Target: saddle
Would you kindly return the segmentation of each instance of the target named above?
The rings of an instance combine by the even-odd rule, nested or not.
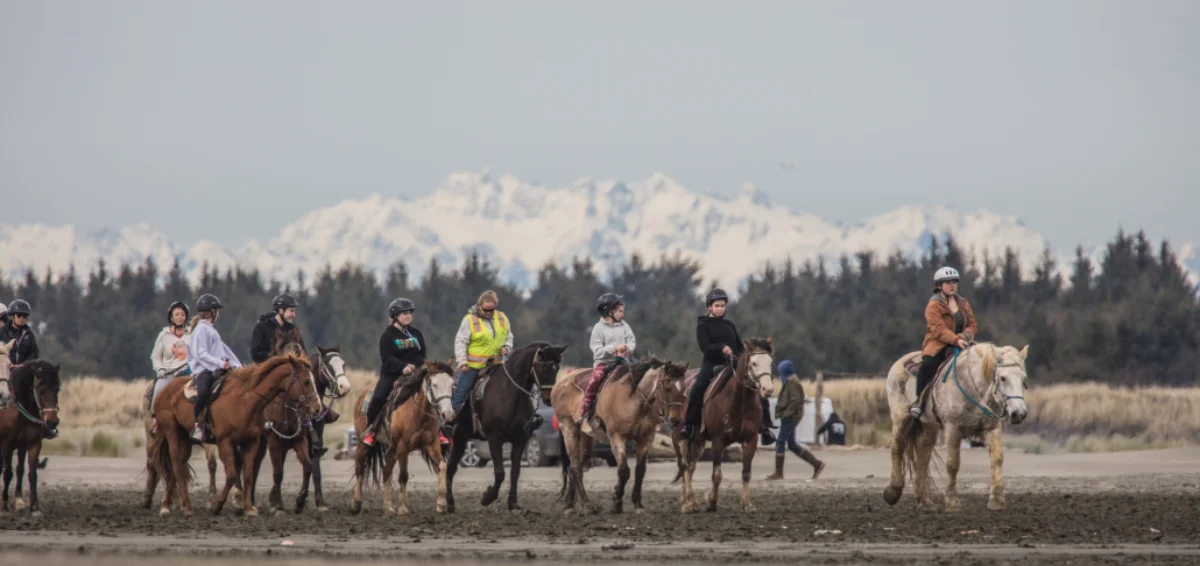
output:
[[[227,370],[220,369],[213,372],[213,380],[210,403],[215,402],[221,390],[224,382],[229,373]],[[190,403],[195,404],[198,394],[198,390],[195,383],[195,375],[192,375],[184,389],[184,395],[186,400]]]
[[[705,402],[709,401],[716,392],[720,391],[733,375],[733,370],[726,373],[725,369],[732,369],[725,365],[716,365],[713,370],[714,378],[706,390],[703,400]],[[691,392],[700,369],[691,369],[685,374],[684,385],[686,393],[690,401]]]
[[[408,384],[407,380],[402,378],[395,381],[391,392],[390,392],[385,405],[385,410],[383,414],[391,414],[397,407],[396,401],[399,394],[403,387]],[[362,415],[367,415],[370,402],[379,383],[377,380],[362,401],[360,411]]]
[[[903,366],[906,372],[915,377],[919,371],[923,356],[921,352],[918,352],[903,360]],[[945,360],[939,365],[935,373],[935,377],[940,375],[944,372],[948,365],[952,360],[954,356],[947,356]]]
[[[586,390],[586,386],[590,380],[593,373],[592,369],[583,368],[572,374],[572,378],[574,385],[582,391]],[[619,362],[615,362],[606,366],[603,371],[597,391],[597,396],[604,387],[615,370],[624,364]]]

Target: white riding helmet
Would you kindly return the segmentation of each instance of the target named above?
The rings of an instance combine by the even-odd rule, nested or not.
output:
[[[935,284],[940,284],[946,281],[959,280],[960,278],[959,272],[954,268],[946,266],[946,267],[939,268],[935,274]]]

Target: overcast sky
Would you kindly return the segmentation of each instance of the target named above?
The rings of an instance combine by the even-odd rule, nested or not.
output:
[[[660,170],[691,188],[733,195],[746,179],[791,208],[849,222],[905,205],[949,204],[963,211],[983,208],[1019,216],[1058,246],[1110,238],[1120,224],[1179,242],[1200,237],[1200,1],[914,2],[667,2],[354,2],[50,2],[13,0],[0,3],[0,183],[2,222],[32,221],[92,228],[149,221],[183,244],[203,237],[233,246],[250,237],[267,238],[310,209],[374,192],[416,196],[432,190],[450,171],[485,167],[551,185],[584,176],[635,180]],[[213,218],[229,219],[229,228],[213,229]]]

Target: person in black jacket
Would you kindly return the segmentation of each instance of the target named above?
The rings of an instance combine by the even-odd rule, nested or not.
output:
[[[391,323],[382,333],[379,346],[381,359],[380,375],[367,410],[367,427],[361,442],[367,446],[373,446],[375,441],[375,430],[382,420],[385,427],[387,419],[379,419],[397,380],[403,378],[408,379],[402,386],[396,402],[397,406],[403,403],[419,389],[419,382],[412,378],[425,362],[427,353],[425,339],[419,330],[411,325],[415,306],[413,302],[405,298],[398,298],[390,304],[388,313]]]
[[[280,354],[285,346],[290,343],[296,343],[302,351],[307,351],[299,330],[294,324],[298,304],[295,298],[286,292],[274,297],[273,304],[273,312],[262,315],[254,327],[251,340],[251,358],[254,363],[262,363],[272,356]]]
[[[28,302],[17,298],[9,304],[7,313],[8,321],[0,327],[0,343],[13,342],[8,354],[10,363],[15,366],[34,360],[38,360],[40,356],[35,336],[29,323],[32,310]]]
[[[816,435],[820,435],[827,432],[827,439],[826,444],[831,445],[845,445],[846,431],[846,424],[836,412],[832,412],[828,420],[817,430]]]
[[[684,426],[680,434],[685,438],[691,438],[699,427],[702,417],[703,397],[713,378],[714,367],[718,365],[731,365],[731,359],[736,360],[745,350],[744,343],[734,323],[724,316],[728,298],[727,294],[721,289],[713,289],[706,294],[705,301],[709,313],[698,318],[696,333],[697,339],[703,358],[696,380],[690,392]],[[763,410],[763,417],[760,429],[762,445],[773,445],[776,440],[770,430],[772,426],[768,399],[759,397]]]

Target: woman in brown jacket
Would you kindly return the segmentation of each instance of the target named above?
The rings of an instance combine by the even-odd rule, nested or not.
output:
[[[966,349],[977,333],[976,321],[972,310],[967,300],[957,294],[959,278],[959,272],[951,267],[942,267],[935,273],[935,290],[925,309],[927,328],[922,347],[922,361],[917,377],[917,400],[910,409],[910,414],[917,419],[924,413],[925,398],[922,393],[934,379],[938,368],[945,360],[952,346],[961,349]]]

